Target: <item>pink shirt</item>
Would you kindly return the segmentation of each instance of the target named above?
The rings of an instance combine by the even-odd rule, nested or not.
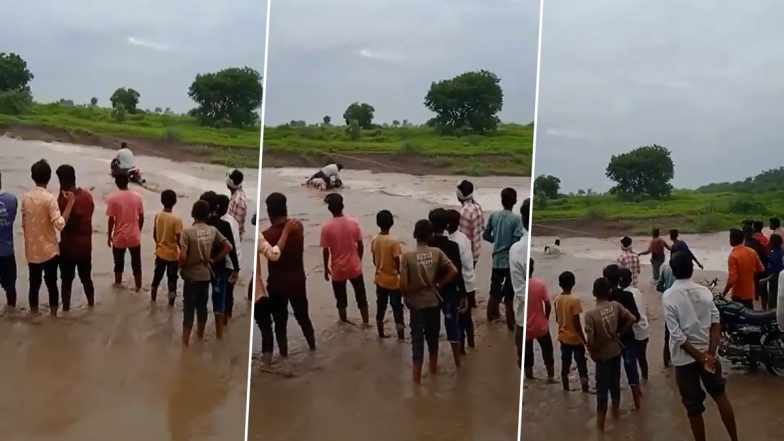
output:
[[[526,340],[532,340],[544,336],[548,331],[548,321],[544,311],[545,306],[545,302],[549,302],[549,295],[545,284],[540,280],[536,278],[530,278],[528,282],[527,291],[527,303]]]
[[[107,201],[106,216],[114,218],[114,228],[112,238],[114,248],[132,248],[140,245],[140,236],[139,220],[144,216],[142,200],[139,194],[130,190],[117,190]]]
[[[59,246],[56,231],[62,231],[65,226],[65,220],[61,215],[58,204],[57,199],[44,188],[36,187],[24,195],[22,201],[22,224],[25,247],[25,253],[27,261],[34,264],[46,262],[59,254]]]
[[[321,233],[320,246],[329,249],[331,258],[330,267],[333,281],[342,281],[352,279],[358,277],[362,272],[362,267],[357,248],[357,242],[362,241],[362,235],[360,227],[358,223],[355,219],[343,216],[332,219],[323,226]]]

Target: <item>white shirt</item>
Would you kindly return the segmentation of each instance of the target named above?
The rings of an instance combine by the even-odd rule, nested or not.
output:
[[[239,231],[239,224],[233,216],[226,214],[221,219],[229,223],[231,228],[232,233],[235,244],[235,249],[237,256],[238,262],[241,258],[241,246]],[[230,259],[226,259],[226,268],[233,272],[233,265]]]
[[[637,288],[631,286],[625,289],[633,294],[633,297],[640,314],[640,320],[633,325],[633,330],[636,340],[641,341],[649,338],[649,325],[647,316],[645,300],[642,292]]]
[[[321,172],[328,178],[335,176],[336,178],[339,174],[339,169],[337,165],[338,164],[329,164],[321,169]]]
[[[126,148],[121,148],[117,153],[115,158],[118,162],[119,168],[122,169],[130,169],[135,167],[134,158],[133,154],[130,149]]]
[[[527,277],[528,249],[525,232],[523,237],[511,246],[509,253],[510,275],[514,292],[513,307],[516,322],[518,326],[525,327],[525,305]]]
[[[662,300],[666,324],[670,334],[669,344],[672,358],[671,358],[673,366],[683,366],[696,362],[693,358],[682,349],[681,345],[687,341],[699,351],[708,352],[710,340],[710,328],[712,324],[721,322],[719,312],[713,301],[713,295],[709,289],[690,280],[676,280],[673,284],[663,295]]]
[[[558,255],[562,252],[560,252],[560,247],[557,245],[553,244],[549,244],[545,246],[545,254],[552,255]]]
[[[458,244],[461,259],[463,280],[465,285],[466,292],[470,293],[476,291],[473,261],[472,244],[466,235],[458,230],[455,232],[448,235],[449,239]]]

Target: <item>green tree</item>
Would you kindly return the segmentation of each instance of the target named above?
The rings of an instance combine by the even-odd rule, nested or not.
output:
[[[331,117],[328,115],[327,115],[323,117],[323,125],[328,126],[331,124]]]
[[[639,196],[646,195],[656,198],[661,198],[671,194],[672,188],[670,182],[674,176],[674,166],[669,150],[661,146],[652,145],[638,148],[626,153],[612,156],[606,170],[606,177],[616,182],[616,186],[611,189],[611,193],[623,196]]]
[[[92,97],[90,101],[90,105],[93,107],[96,107],[98,104],[98,98],[94,97]]]
[[[132,113],[137,113],[137,106],[139,102],[140,94],[135,89],[122,87],[114,92],[110,98],[111,105],[116,110],[119,106],[123,106],[123,112]]]
[[[432,83],[424,102],[425,106],[437,115],[427,123],[438,128],[441,133],[454,133],[468,129],[480,134],[495,131],[501,121],[497,115],[503,108],[503,92],[500,86],[500,79],[494,74],[485,70],[464,73],[453,78]]]
[[[393,120],[392,122],[392,126],[396,128],[400,126],[400,121],[398,120]]]
[[[261,76],[259,72],[249,67],[232,67],[214,73],[198,74],[189,89],[188,96],[200,105],[189,113],[197,118],[202,125],[244,127],[250,126],[258,122],[259,118],[257,111],[262,103],[263,92]]]
[[[370,104],[355,102],[348,106],[343,115],[343,117],[347,125],[351,125],[351,121],[355,121],[358,125],[360,129],[372,129],[373,127],[372,121],[374,117],[375,109]]]
[[[154,110],[155,113],[157,114],[161,114],[163,111],[164,110],[160,107],[156,107]]]
[[[536,194],[548,199],[556,199],[559,195],[561,181],[557,177],[550,175],[541,175],[534,180],[534,190]]]
[[[11,53],[0,52],[0,91],[10,91],[14,90],[18,91],[25,90],[29,90],[29,82],[35,77],[27,67],[26,61],[17,54]]]

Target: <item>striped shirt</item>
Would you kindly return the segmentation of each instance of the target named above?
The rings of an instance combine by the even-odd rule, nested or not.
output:
[[[244,239],[245,229],[245,223],[247,215],[247,210],[246,195],[243,189],[240,187],[232,194],[230,200],[228,208],[228,214],[232,216],[238,223],[240,240]]]
[[[640,274],[641,270],[639,258],[636,254],[629,250],[623,250],[617,260],[618,265],[622,268],[627,268],[631,270],[632,276],[632,286],[637,286],[638,280],[638,275]]]
[[[459,230],[468,237],[471,242],[473,258],[476,263],[479,259],[482,241],[482,234],[485,222],[482,207],[471,198],[463,203],[460,213],[460,221]]]

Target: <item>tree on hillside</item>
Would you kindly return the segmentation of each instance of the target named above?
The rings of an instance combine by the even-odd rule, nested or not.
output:
[[[126,113],[137,113],[138,111],[137,106],[139,102],[140,94],[135,89],[122,87],[114,92],[110,98],[111,103],[113,108],[116,109],[121,105]]]
[[[393,120],[392,125],[392,126],[396,128],[400,126],[400,121],[398,120]]]
[[[331,117],[328,115],[327,115],[323,117],[323,123],[325,126],[329,126],[331,123]]]
[[[14,53],[3,53],[0,53],[0,113],[9,114],[22,114],[30,111],[32,104],[32,94],[29,87],[29,83],[34,77],[28,68],[26,62],[18,55]]]
[[[62,99],[62,98],[58,100],[57,104],[58,104],[65,107],[73,107],[75,104],[73,100],[67,99]]]
[[[92,97],[90,101],[90,105],[93,107],[96,107],[98,104],[98,98],[94,97]]]
[[[548,199],[556,199],[559,195],[561,181],[557,177],[550,175],[541,175],[534,180],[534,190],[537,195],[540,195]]]
[[[634,196],[647,195],[655,198],[659,198],[670,195],[673,187],[670,183],[674,176],[674,166],[669,149],[656,145],[637,148],[624,154],[612,156],[606,170],[606,176],[616,182],[616,186],[611,189],[611,193],[623,196]]]
[[[500,80],[494,73],[484,70],[462,74],[450,79],[432,83],[424,102],[426,107],[438,115],[427,123],[438,128],[441,133],[452,133],[468,129],[480,134],[495,131],[501,121],[497,115],[503,108],[503,92],[499,84]]]
[[[360,129],[372,129],[373,127],[372,123],[375,111],[374,107],[368,104],[356,102],[348,106],[343,115],[346,125],[351,125],[351,121],[356,121]]]
[[[160,107],[156,107],[154,110],[155,113],[157,114],[161,114],[163,111],[164,110]]]
[[[257,111],[262,103],[263,90],[261,76],[259,72],[249,67],[237,68],[226,68],[216,73],[198,74],[189,89],[188,96],[200,105],[195,109],[191,110],[190,114],[197,117],[201,125],[244,127],[250,126],[258,122],[259,118]]]

